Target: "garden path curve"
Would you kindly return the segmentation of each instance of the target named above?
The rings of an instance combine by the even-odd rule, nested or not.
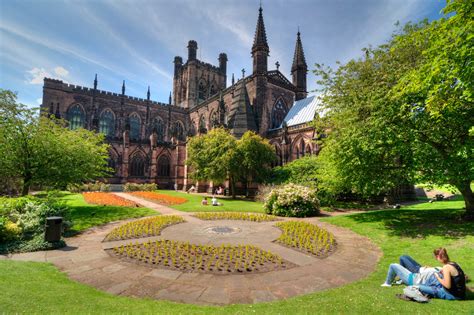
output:
[[[120,260],[107,254],[104,250],[121,243],[127,243],[131,241],[102,242],[106,235],[114,228],[130,220],[121,221],[90,229],[80,235],[67,239],[68,246],[58,250],[16,254],[8,258],[15,260],[30,260],[52,263],[74,280],[114,294],[138,297],[145,297],[197,304],[225,305],[235,303],[254,303],[282,299],[341,286],[366,277],[373,271],[383,252],[369,240],[349,230],[321,222],[317,218],[303,219],[290,219],[309,221],[333,233],[338,243],[338,249],[327,258],[319,259],[276,244],[272,242],[282,232],[273,226],[274,222],[255,222],[223,220],[215,221],[202,221],[185,212],[178,211],[125,193],[116,194],[158,211],[163,215],[181,215],[187,222],[171,226],[163,230],[160,236],[141,239],[137,241],[153,239],[169,239],[191,241],[201,244],[213,243],[252,244],[279,255],[298,266],[290,269],[263,273],[236,275],[220,275],[200,273],[186,273],[172,270],[153,268]],[[228,225],[239,228],[241,232],[231,236],[201,233],[207,226]]]

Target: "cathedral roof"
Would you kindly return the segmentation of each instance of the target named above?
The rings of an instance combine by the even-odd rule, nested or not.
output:
[[[252,48],[252,53],[256,51],[262,50],[267,52],[268,54],[269,50],[269,47],[267,41],[265,28],[263,18],[262,12],[262,8],[260,6],[259,10],[259,14],[258,18],[257,25],[254,37],[254,42]]]
[[[303,48],[300,36],[300,32],[298,31],[297,35],[297,39],[295,47],[293,62],[291,70],[292,72],[296,70],[300,67],[306,69],[307,65],[305,59]]]
[[[319,97],[315,95],[295,102],[291,109],[289,111],[284,119],[288,127],[310,122],[312,122],[317,112],[321,117],[324,113],[322,106],[321,101]]]

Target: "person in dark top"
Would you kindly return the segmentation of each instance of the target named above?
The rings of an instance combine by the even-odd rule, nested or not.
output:
[[[435,257],[439,262],[443,263],[443,267],[440,273],[436,273],[435,276],[438,282],[430,285],[420,285],[419,289],[422,293],[431,297],[449,300],[456,300],[465,299],[466,291],[466,277],[460,266],[456,262],[451,262],[445,248],[439,248],[434,250]]]

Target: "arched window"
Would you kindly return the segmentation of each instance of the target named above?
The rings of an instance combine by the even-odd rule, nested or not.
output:
[[[211,128],[214,128],[218,126],[219,125],[219,121],[218,116],[216,111],[213,111],[212,115],[211,113],[210,122]]]
[[[179,121],[176,121],[175,126],[176,138],[181,141],[185,141],[186,140],[185,135],[183,124]]]
[[[198,100],[199,102],[204,100],[207,98],[206,91],[207,93],[206,84],[204,81],[200,81],[198,89]]]
[[[107,161],[107,166],[111,169],[109,173],[111,176],[115,175],[117,172],[117,168],[116,170],[117,165],[116,161],[113,157],[109,157]]]
[[[188,135],[193,136],[196,134],[196,126],[194,120],[191,120],[190,124],[189,129]]]
[[[145,170],[145,160],[141,154],[137,154],[132,157],[130,164],[130,176],[139,177],[140,177],[144,176]]]
[[[133,140],[139,140],[140,138],[141,121],[139,116],[135,113],[134,113],[129,117],[130,127],[130,139]]]
[[[73,130],[80,128],[84,128],[85,124],[85,114],[80,105],[77,104],[73,106],[68,110],[68,114],[69,127],[72,131]]]
[[[310,144],[308,144],[306,145],[305,154],[310,155],[312,154],[311,148]]]
[[[210,96],[212,96],[216,94],[217,92],[217,90],[214,84],[212,86],[211,84],[210,92]]]
[[[282,100],[280,98],[274,106],[272,112],[272,121],[271,128],[278,128],[282,123],[286,115],[286,107]]]
[[[204,115],[201,115],[199,122],[199,132],[201,133],[205,133],[207,132],[206,123]]]
[[[157,140],[161,142],[164,140],[164,133],[165,127],[164,129],[164,124],[161,118],[157,117],[156,117],[153,122],[153,130],[156,132],[157,136]]]
[[[158,162],[158,176],[165,177],[169,177],[170,175],[170,162],[168,157],[164,155],[163,155],[159,157]]]
[[[299,147],[300,151],[300,155],[302,158],[305,154],[305,143],[303,139],[301,139],[300,141],[300,145]]]
[[[100,116],[99,127],[99,131],[108,137],[112,137],[114,135],[115,127],[115,120],[113,112],[109,109],[106,109],[106,110],[102,112]]]

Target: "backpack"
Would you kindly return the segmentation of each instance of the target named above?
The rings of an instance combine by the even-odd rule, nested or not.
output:
[[[406,296],[417,302],[421,303],[425,303],[429,302],[429,298],[422,294],[418,288],[419,287],[413,286],[409,286],[405,288],[404,288],[403,292],[405,296]]]

